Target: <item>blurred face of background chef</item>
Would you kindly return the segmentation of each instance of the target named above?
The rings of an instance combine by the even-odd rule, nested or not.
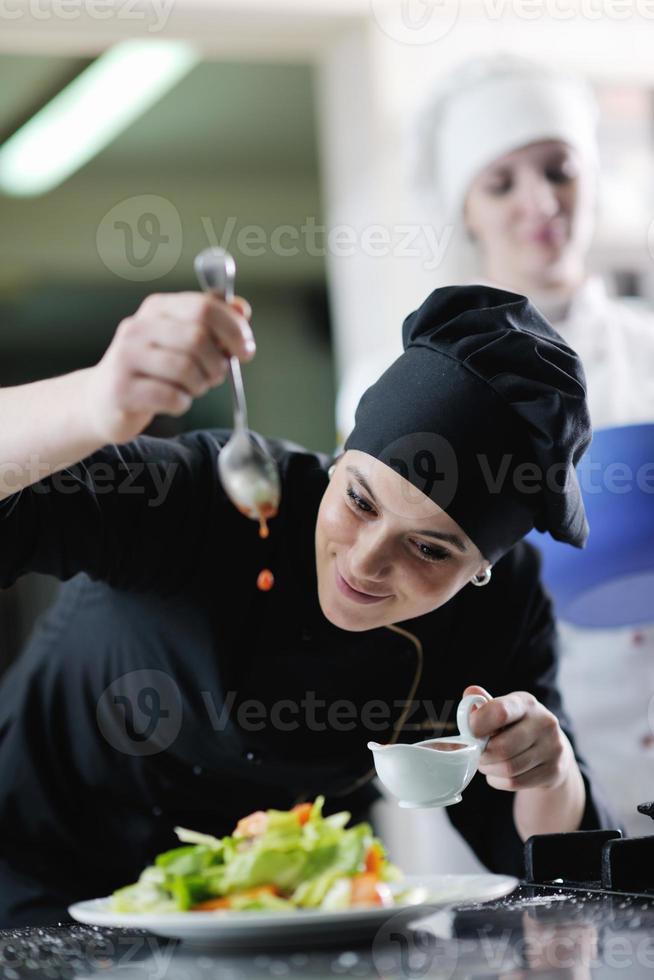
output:
[[[517,57],[478,58],[457,68],[448,77],[423,115],[420,137],[423,177],[436,188],[443,219],[465,228],[468,238],[473,242],[481,276],[491,283],[529,295],[534,300],[554,294],[563,299],[571,295],[585,279],[585,260],[594,228],[598,161],[596,130],[598,111],[591,89],[581,80]]]
[[[575,148],[561,141],[550,140],[532,144],[504,155],[483,169],[473,180],[466,196],[464,212],[466,227],[479,249],[484,278],[531,295],[551,290],[574,291],[583,281],[585,274],[585,258],[594,221],[594,174],[588,164]]]

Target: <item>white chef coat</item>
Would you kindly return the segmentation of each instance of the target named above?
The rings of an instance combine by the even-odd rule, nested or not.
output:
[[[632,836],[654,833],[651,819],[638,814],[635,805],[654,797],[654,629],[587,630],[561,624],[561,653],[559,685],[574,726],[580,751],[592,766],[624,829]],[[610,298],[602,278],[590,275],[568,303],[535,303],[580,358],[586,372],[589,409],[594,429],[654,421],[654,312],[640,302]],[[431,868],[437,871],[472,871],[479,867],[475,857],[455,837],[441,811],[414,811],[409,819],[411,834],[402,833],[394,816],[386,817],[387,833],[403,845],[405,866],[424,865],[426,844]],[[401,352],[399,337],[396,350],[381,350],[347,371],[337,397],[337,427],[341,444],[354,424],[354,413],[360,397]],[[420,857],[409,852],[407,837],[422,840]]]
[[[605,284],[599,276],[588,278],[575,295],[562,319],[551,317],[549,321],[579,356],[586,372],[588,401],[592,424],[595,429],[654,421],[654,312],[637,302],[615,299],[608,296]]]

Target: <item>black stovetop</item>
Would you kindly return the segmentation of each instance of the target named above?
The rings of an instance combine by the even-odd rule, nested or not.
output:
[[[628,980],[654,977],[654,899],[522,885],[510,897],[495,903],[440,911],[402,928],[383,927],[371,943],[232,952],[192,946],[173,940],[160,939],[141,931],[98,929],[84,926],[29,928],[0,932],[0,976],[5,980],[76,980],[93,977],[126,980],[256,980],[273,977],[302,978],[368,977],[389,980],[416,980],[420,978],[506,978],[510,980],[532,976],[573,978],[618,977]]]

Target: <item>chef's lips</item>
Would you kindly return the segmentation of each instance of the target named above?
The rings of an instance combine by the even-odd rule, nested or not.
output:
[[[582,363],[526,297],[490,287],[474,285],[437,288],[403,324],[404,352],[360,399],[353,430],[344,447],[361,451],[388,465],[443,509],[464,531],[492,564],[534,526],[558,539],[582,548],[589,531],[574,468],[589,443],[591,434]]]

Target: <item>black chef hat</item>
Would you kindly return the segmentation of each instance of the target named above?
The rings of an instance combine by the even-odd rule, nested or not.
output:
[[[353,430],[344,448],[360,450],[388,464],[439,505],[465,532],[492,564],[534,526],[560,540],[582,548],[589,532],[574,467],[590,442],[591,430],[585,394],[585,379],[580,360],[531,303],[521,295],[480,285],[437,288],[403,324],[404,352],[360,399]]]

